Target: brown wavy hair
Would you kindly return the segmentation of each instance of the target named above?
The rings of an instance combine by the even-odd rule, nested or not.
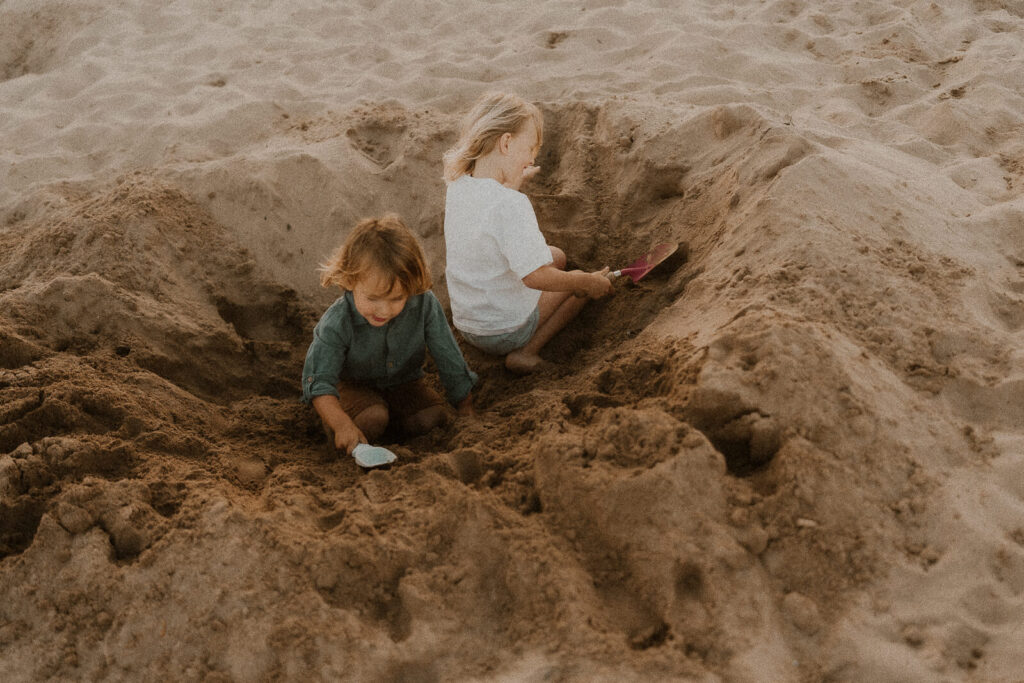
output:
[[[390,213],[378,218],[367,218],[359,221],[349,234],[345,241],[319,269],[321,286],[326,287],[336,285],[345,290],[351,290],[373,270],[383,276],[390,290],[397,282],[408,296],[418,295],[430,289],[432,284],[429,268],[419,242],[397,214]]]
[[[487,93],[479,99],[463,120],[460,136],[454,147],[443,154],[445,180],[452,181],[463,175],[473,172],[476,161],[490,152],[503,134],[519,132],[528,121],[532,120],[536,126],[538,147],[543,139],[543,116],[535,105],[514,94],[502,93]]]

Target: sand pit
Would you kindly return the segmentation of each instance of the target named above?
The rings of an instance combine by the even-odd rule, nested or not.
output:
[[[562,2],[436,8],[433,3],[230,3],[207,9],[137,0],[108,7],[8,0],[0,5],[0,629],[0,680],[702,681],[1018,681],[1024,645],[1024,91],[1021,3],[864,2],[852,7],[785,1],[729,4]],[[364,474],[350,460],[326,461],[319,424],[298,401],[301,363],[316,320],[337,294],[318,288],[315,268],[360,216],[398,211],[421,238],[445,304],[441,154],[454,140],[459,115],[485,89],[515,90],[541,105],[547,129],[539,176],[526,187],[549,241],[565,250],[575,268],[624,267],[657,241],[684,246],[641,283],[621,282],[545,350],[559,369],[525,378],[470,350],[481,416],[414,439],[388,434],[398,466]]]

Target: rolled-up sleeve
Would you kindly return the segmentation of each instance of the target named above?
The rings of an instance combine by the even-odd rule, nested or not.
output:
[[[468,396],[478,379],[477,374],[471,370],[465,360],[449,326],[442,307],[432,292],[427,292],[425,299],[426,311],[425,337],[427,347],[436,364],[448,401],[455,406]]]
[[[314,338],[307,351],[302,374],[303,402],[310,404],[315,397],[323,395],[339,396],[336,386],[345,362],[348,345],[345,340],[345,336],[338,326],[336,316],[325,315],[314,329]]]

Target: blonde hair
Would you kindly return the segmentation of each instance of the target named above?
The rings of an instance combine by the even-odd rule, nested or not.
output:
[[[320,282],[323,287],[334,285],[346,290],[352,290],[357,283],[374,271],[385,278],[390,292],[398,282],[406,295],[412,296],[424,293],[432,286],[430,273],[421,247],[418,241],[397,214],[387,214],[379,218],[367,218],[358,222],[344,242],[320,268]]]
[[[473,171],[477,160],[489,153],[504,133],[517,134],[529,120],[533,120],[537,133],[537,145],[541,143],[543,135],[543,118],[539,109],[534,105],[513,94],[499,93],[487,93],[479,99],[463,120],[460,136],[455,146],[444,153],[444,180],[452,181]]]

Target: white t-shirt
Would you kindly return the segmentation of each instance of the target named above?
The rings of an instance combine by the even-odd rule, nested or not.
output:
[[[522,278],[540,267],[552,262],[551,252],[539,228],[530,200],[522,193],[504,186],[495,180],[463,175],[447,185],[444,227],[447,283],[455,328],[472,334],[486,336],[510,332],[525,323],[537,304],[541,292],[523,285]]]

